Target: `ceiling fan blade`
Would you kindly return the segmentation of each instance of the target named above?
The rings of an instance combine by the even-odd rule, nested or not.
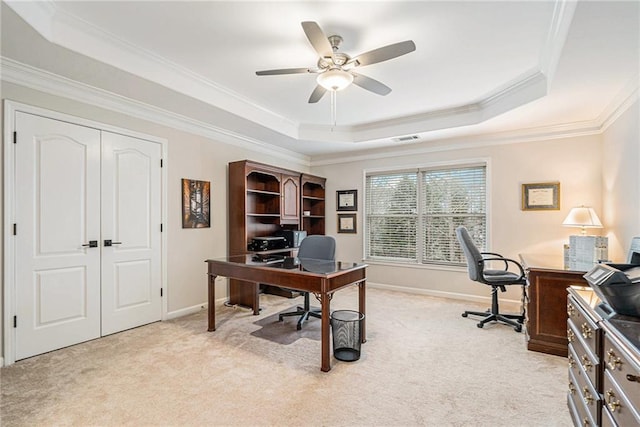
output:
[[[326,92],[326,89],[320,85],[317,85],[313,92],[312,93],[308,101],[308,103],[316,103],[323,97]]]
[[[353,64],[356,66],[363,66],[372,64],[392,59],[414,51],[416,47],[414,42],[410,40],[402,42],[389,45],[363,53],[349,61],[349,64]]]
[[[389,87],[378,81],[372,78],[359,74],[351,72],[354,77],[353,83],[359,86],[376,94],[384,96],[388,94],[392,91]]]
[[[312,21],[306,21],[301,23],[302,27],[309,41],[320,57],[331,57],[333,54],[333,50],[331,45],[327,37],[317,23]]]
[[[313,71],[308,68],[292,68],[290,69],[279,69],[259,71],[256,72],[256,75],[276,75],[291,74],[306,73],[310,73]]]

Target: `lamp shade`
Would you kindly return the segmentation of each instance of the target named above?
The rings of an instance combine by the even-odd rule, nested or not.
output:
[[[330,69],[318,75],[317,79],[317,83],[323,87],[328,90],[337,91],[344,89],[352,83],[354,78],[352,74],[337,68],[333,68],[335,69]]]
[[[582,231],[582,235],[586,233],[585,228],[603,228],[603,225],[592,207],[573,207],[561,225],[571,227],[580,227]]]

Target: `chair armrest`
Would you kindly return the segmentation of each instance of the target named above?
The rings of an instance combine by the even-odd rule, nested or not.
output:
[[[500,258],[501,261],[504,257],[500,254],[499,253],[487,252],[481,252],[483,259],[487,259],[485,257],[485,255],[489,255]],[[507,271],[509,267],[508,263],[505,260],[504,265],[504,270]],[[492,259],[495,260],[497,259]]]
[[[504,271],[508,271],[508,267],[510,264],[514,265],[518,268],[519,272],[520,275],[518,279],[522,279],[525,277],[525,273],[523,268],[521,264],[515,260],[499,256],[500,257],[484,258],[481,262],[483,263],[487,261],[503,261],[507,267]]]

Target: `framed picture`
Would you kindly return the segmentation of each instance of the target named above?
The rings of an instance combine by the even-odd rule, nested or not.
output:
[[[354,234],[357,233],[356,220],[356,214],[338,214],[338,233],[350,233]]]
[[[201,181],[186,179],[182,179],[182,228],[210,228],[210,181]]]
[[[560,182],[548,182],[546,183],[538,183],[522,184],[522,210],[560,210]]]
[[[336,205],[338,211],[357,211],[357,190],[340,190],[336,192],[337,196],[337,200]]]

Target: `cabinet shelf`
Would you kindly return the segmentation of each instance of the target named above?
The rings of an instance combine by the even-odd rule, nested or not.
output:
[[[279,197],[281,193],[277,192],[263,190],[249,189],[248,190],[247,188],[247,193],[250,194],[257,194],[261,195]]]
[[[279,218],[281,214],[277,213],[248,213],[245,215],[252,217],[274,217]]]
[[[303,199],[311,200],[324,201],[325,199],[324,197],[308,196],[304,195],[306,196],[303,196]]]

